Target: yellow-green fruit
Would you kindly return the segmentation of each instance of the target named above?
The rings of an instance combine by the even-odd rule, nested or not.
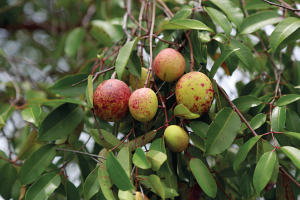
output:
[[[133,200],[143,200],[143,196],[141,192],[136,192],[135,199]],[[147,196],[145,195],[144,194],[144,199],[147,200],[149,200]]]
[[[196,113],[197,114],[202,115],[208,111],[210,107],[213,100],[214,91],[213,88],[212,84],[208,77],[204,74],[200,72],[191,72],[186,74],[179,79],[177,83],[175,92],[177,101],[178,104],[182,104],[188,108],[192,113]]]
[[[142,68],[141,77],[141,79],[138,79],[137,89],[143,88],[146,80],[147,78],[148,72],[147,74],[148,69],[144,68]],[[131,74],[130,73],[129,82],[132,89],[132,91],[136,90],[136,79],[137,77],[135,75]],[[147,86],[148,88],[150,85],[150,81],[152,77],[152,74],[150,74],[149,80]]]
[[[137,90],[132,93],[129,99],[129,110],[131,114],[137,121],[144,122],[150,121],[155,115],[157,111],[158,106],[158,102],[157,97],[153,90],[152,90],[148,88],[142,88]]]
[[[176,152],[181,152],[185,149],[186,149],[189,143],[189,137],[185,130],[180,127],[176,125],[171,125],[166,128],[164,133],[164,137],[166,145],[171,151]]]

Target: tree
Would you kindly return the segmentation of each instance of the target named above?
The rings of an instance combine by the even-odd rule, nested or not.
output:
[[[300,1],[282,0],[232,0],[178,1],[147,0],[107,1],[96,0],[62,1],[0,1],[0,62],[1,66],[0,77],[0,126],[2,135],[0,157],[0,195],[5,199],[128,199],[133,199],[137,191],[152,199],[253,199],[260,196],[266,199],[298,199],[300,191],[300,90],[299,35],[300,15],[295,6]],[[149,73],[153,73],[153,62],[158,53],[166,48],[173,48],[182,54],[186,63],[185,73],[199,71],[207,75],[213,84],[214,100],[208,112],[200,116],[191,112],[182,104],[177,105],[174,93],[177,81],[165,82],[154,76],[146,78],[145,85],[150,81],[150,86],[157,94],[159,107],[154,118],[148,122],[140,122],[133,119],[130,114],[118,122],[110,123],[101,119],[94,114],[93,93],[100,83],[108,79],[117,78],[129,85],[129,74],[141,78],[142,67],[147,68]],[[188,147],[182,152],[176,153],[165,147],[163,132],[168,125],[179,125],[188,132],[190,140]],[[217,79],[221,75],[234,81],[234,71],[249,77],[249,82],[236,82],[237,98],[233,97]],[[73,173],[71,166],[78,166],[81,173]],[[87,148],[88,141],[96,141],[91,147]],[[271,33],[270,25],[275,25]]]

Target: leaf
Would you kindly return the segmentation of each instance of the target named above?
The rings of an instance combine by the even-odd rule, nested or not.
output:
[[[239,63],[239,59],[236,53],[232,54],[231,54],[226,58],[225,63],[228,69],[230,77],[233,73],[237,68]],[[226,43],[219,43],[219,45],[221,52],[227,49],[231,48],[230,45],[230,41],[228,38],[228,44]]]
[[[0,130],[4,125],[5,127],[5,123],[2,117],[1,116],[0,114]]]
[[[184,29],[188,29],[205,30],[210,32],[214,32],[214,31],[203,23],[197,20],[189,19],[177,19],[172,21],[163,23],[161,27],[162,30],[169,30]]]
[[[244,198],[248,198],[252,196],[253,196],[254,192],[253,183],[252,185],[253,175],[254,170],[253,172],[252,166],[251,168],[247,168],[244,174],[242,175],[239,186],[239,191],[240,189],[241,194]]]
[[[121,141],[116,137],[114,135],[103,129],[100,129],[101,132],[103,137],[104,137],[105,144],[106,144],[108,149],[111,149],[118,145]],[[103,147],[105,147],[105,146],[102,141],[100,135],[98,131],[98,129],[90,129],[90,132],[96,142]],[[122,144],[116,148],[116,151],[119,151],[125,146]]]
[[[137,44],[137,43],[140,39],[139,36],[132,41],[125,44],[119,51],[119,53],[116,60],[115,67],[116,72],[118,76],[118,79],[121,80],[122,74],[127,63],[133,50]]]
[[[227,49],[223,51],[222,52],[218,57],[214,63],[209,74],[209,78],[212,80],[218,69],[221,65],[231,53],[240,50],[238,49]]]
[[[253,118],[250,122],[251,123],[249,123],[253,130],[255,130],[262,126],[265,122],[266,120],[266,116],[267,118],[266,114],[259,114],[254,117]],[[246,129],[247,128],[249,127],[245,126],[247,125],[243,123],[240,129],[240,131],[242,131]]]
[[[50,99],[39,98],[36,98],[29,100],[26,107],[31,107],[37,103],[41,105],[53,107],[57,107],[60,106],[65,103],[72,103],[80,105],[87,107],[86,103],[83,101],[78,100],[69,98],[59,99]]]
[[[300,150],[294,147],[288,146],[283,146],[285,147],[281,147],[281,149],[292,161],[297,168],[300,169],[300,159],[299,154],[300,156]]]
[[[68,34],[68,35],[66,39],[65,44],[64,50],[67,55],[71,57],[75,57],[77,55],[77,51],[81,43],[83,37],[84,31],[83,27],[78,27],[74,29]]]
[[[119,190],[118,192],[118,196],[120,200],[134,200],[135,199],[133,194],[132,191],[128,190],[129,191],[125,191]]]
[[[141,149],[143,148],[138,147],[135,152],[133,156],[133,160],[132,160],[134,165],[135,165],[139,168],[143,169],[147,169],[151,168],[151,163],[148,161],[146,156],[143,150]]]
[[[268,25],[274,24],[279,22],[283,20],[284,18],[279,16],[277,12],[273,11],[263,11],[265,12],[261,12],[255,13],[244,19],[243,23],[241,27],[240,34],[249,34],[256,31],[257,30]]]
[[[4,122],[11,116],[15,109],[15,106],[9,106],[3,113],[2,109],[1,112],[2,112],[0,116],[1,116]]]
[[[176,106],[174,110],[174,115],[179,118],[182,119],[193,119],[198,118],[201,116],[198,114],[196,114],[189,111],[189,109],[182,104],[180,104]]]
[[[18,178],[18,173],[16,169],[11,163],[5,162],[6,163],[2,166],[0,166],[1,173],[0,174],[0,192],[1,196],[5,199],[10,199],[12,195],[12,188],[14,183]]]
[[[101,189],[106,199],[116,200],[117,199],[114,195],[113,191],[110,188],[113,184],[111,180],[110,179],[109,175],[107,171],[106,165],[106,161],[104,161],[100,166],[99,168],[98,175],[100,186]]]
[[[46,117],[41,123],[38,136],[37,141],[54,141],[58,139],[61,139],[65,137],[69,134],[73,132],[79,123],[82,121],[83,117],[83,112],[82,108],[75,104],[70,103],[66,103],[58,107],[51,112]]]
[[[260,105],[263,102],[260,99],[254,96],[243,96],[233,100],[232,103],[234,103],[235,106],[240,110],[246,109]]]
[[[296,199],[293,193],[293,188],[291,184],[291,182],[289,178],[286,174],[282,173],[279,173],[278,179],[276,183],[276,200],[296,200]]]
[[[209,125],[204,122],[200,121],[192,121],[189,125],[190,127],[193,131],[194,132],[203,139],[204,139],[204,138],[209,127]]]
[[[140,58],[138,57],[136,52],[134,51],[132,51],[128,60],[127,66],[129,67],[129,72],[140,79],[143,77],[141,77],[142,71]]]
[[[176,13],[172,18],[170,21],[171,22],[178,19],[187,19],[190,15],[192,12],[192,10],[190,9],[183,9],[181,10],[180,10],[177,12]]]
[[[33,123],[36,127],[39,125],[38,121],[41,111],[41,110],[40,106],[36,103],[36,104],[29,108],[22,110],[21,114],[23,119],[26,121]]]
[[[261,9],[274,8],[274,6],[267,3],[263,1],[259,0],[249,0],[246,2],[245,9],[250,10],[256,10]],[[272,2],[278,3],[276,1],[272,0]]]
[[[99,181],[100,177],[98,177],[99,166],[98,166],[91,172],[85,181],[84,185],[83,186],[83,194],[85,198],[85,200],[89,200],[91,198],[100,190],[100,186]]]
[[[143,146],[152,140],[155,136],[157,132],[158,131],[154,130],[152,131],[147,133],[141,136],[136,139],[138,146],[138,147],[142,147]],[[134,139],[129,142],[129,147],[131,152],[135,150],[136,150],[136,146],[135,139]],[[123,145],[126,146],[127,146],[127,142],[126,144]],[[144,140],[144,144],[143,142]]]
[[[275,106],[277,107],[273,108],[272,113],[271,120],[271,124],[273,131],[278,132],[282,132],[286,121],[286,110],[284,106],[282,107]]]
[[[191,170],[197,181],[200,186],[205,193],[209,196],[213,198],[216,197],[217,191],[217,185],[213,177],[205,165],[200,159],[196,158],[192,158],[190,161],[190,166]]]
[[[213,8],[209,7],[204,7],[206,11],[215,23],[219,25],[223,29],[226,34],[227,37],[229,37],[232,29],[232,25],[231,24],[224,14]]]
[[[227,107],[223,109],[219,112],[215,118],[215,119],[209,127],[204,141],[205,141],[205,155],[211,155],[218,154],[224,151],[231,145],[235,138],[239,129],[240,129],[241,123],[240,119],[237,113],[235,113],[232,109]]]
[[[127,147],[123,147],[118,153],[117,159],[125,171],[129,178],[130,178],[131,173],[132,169],[132,153],[130,152],[128,147],[126,146]]]
[[[254,174],[253,177],[253,181],[254,187],[257,193],[257,197],[258,196],[260,192],[264,189],[271,177],[273,170],[276,158],[276,153],[272,151],[270,151],[265,153],[264,153],[260,159],[259,160],[255,168]]]
[[[56,145],[52,144],[48,144],[44,145],[36,151],[28,158],[26,160],[20,169],[19,174],[20,183],[21,185],[25,185],[30,183],[36,180],[42,173],[46,168],[52,161],[56,155],[56,150],[55,152]]]
[[[205,151],[205,146],[204,139],[203,139],[196,134],[197,133],[191,132],[189,135],[189,137],[195,146],[202,150],[203,151]]]
[[[229,46],[230,44],[230,42],[228,38],[222,34],[221,33],[217,33],[216,35],[211,38],[213,39],[224,45]]]
[[[27,191],[25,196],[25,200],[38,200],[47,199],[51,194],[60,184],[61,180],[59,175],[57,174],[51,173],[47,173],[40,177]]]
[[[93,88],[92,77],[93,79],[92,75],[89,75],[88,78],[88,83],[86,91],[86,97],[88,105],[90,108],[93,108]]]
[[[25,141],[22,144],[19,151],[18,158],[18,159],[22,160],[27,159],[27,157],[31,155],[34,152],[41,147],[41,142],[37,143],[36,140],[38,133],[37,131],[33,130],[32,130],[28,136],[27,136]]]
[[[248,153],[257,142],[262,136],[263,135],[258,135],[260,136],[256,136],[247,141],[239,150],[234,161],[233,166],[234,171],[237,173],[238,168],[240,164],[241,164],[243,160],[244,161],[247,156]]]
[[[261,156],[267,152],[275,150],[274,149],[274,147],[267,141],[263,139],[259,139],[261,140],[258,140],[257,144],[256,157],[256,163],[258,163],[260,158],[261,158]]]
[[[161,182],[159,177],[155,175],[150,175],[147,179],[155,190],[158,195],[163,199],[165,199],[165,191],[163,186]]]
[[[272,49],[273,52],[275,52],[277,48],[283,41],[285,39],[294,32],[300,27],[300,20],[297,18],[293,17],[289,17],[287,18],[286,18],[277,25],[275,29],[270,36],[270,45]]]
[[[106,163],[106,168],[109,175],[109,177],[112,181],[119,189],[124,191],[128,190],[135,189],[130,180],[128,176],[123,168],[119,162],[115,157],[112,152],[113,151],[110,151],[107,158]]]
[[[166,154],[156,150],[149,150],[146,154],[146,155],[149,160],[150,161],[152,170],[157,171],[159,170],[161,166],[167,159],[167,158]]]
[[[281,106],[280,107],[291,103],[300,99],[300,95],[294,94],[288,94],[286,95],[285,95],[278,99],[277,104],[277,106]]]
[[[80,200],[78,189],[76,188],[72,182],[68,181],[67,180],[66,187],[66,194],[67,200]]]
[[[292,139],[298,139],[300,142],[300,133],[292,132],[283,132],[283,134],[291,138]]]
[[[229,0],[221,0],[223,1],[215,0],[211,0],[212,4],[213,3],[222,10],[233,23],[240,29],[241,26],[244,18],[244,16],[243,12],[236,4]]]

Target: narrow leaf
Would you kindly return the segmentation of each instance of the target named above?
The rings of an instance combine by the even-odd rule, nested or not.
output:
[[[215,32],[203,23],[197,20],[189,19],[178,19],[170,22],[166,22],[162,24],[161,28],[163,29],[161,30],[169,30],[184,29],[188,29],[205,30],[211,32]]]
[[[111,186],[113,185],[112,181],[110,179],[109,175],[107,171],[106,165],[106,161],[105,161],[100,165],[98,173],[100,187],[102,192],[106,199],[116,200],[117,199],[114,195],[113,191],[111,190]]]
[[[79,194],[78,190],[72,182],[68,181],[67,180],[66,187],[66,194],[67,200],[80,200]]]
[[[84,185],[83,186],[83,194],[85,198],[85,200],[88,200],[94,196],[100,189],[99,178],[101,177],[98,177],[99,166],[98,166],[91,172],[85,181]]]
[[[209,125],[204,122],[200,121],[192,121],[189,125],[190,127],[193,131],[194,132],[203,139],[204,139],[204,138],[209,127]]]
[[[276,106],[272,111],[271,122],[271,124],[273,131],[278,132],[282,132],[286,121],[286,109],[283,105],[283,107],[280,107]]]
[[[144,151],[143,152],[142,148],[138,147],[135,152],[133,156],[133,160],[132,160],[133,162],[138,168],[147,169],[151,168],[151,163],[148,161]]]
[[[232,25],[231,24],[224,14],[213,8],[209,7],[205,7],[205,9],[214,22],[219,25],[223,29],[226,34],[227,37],[229,37],[232,29]]]
[[[2,117],[0,115],[0,130],[4,125],[5,127],[5,123]]]
[[[300,99],[300,95],[294,94],[287,94],[289,95],[285,95],[278,99],[277,104],[277,106],[281,106],[280,107],[291,103]]]
[[[253,130],[255,130],[262,126],[265,122],[266,120],[266,116],[267,118],[266,114],[259,114],[254,117],[253,118],[250,122],[251,123],[249,123]],[[247,128],[249,127],[245,126],[247,125],[243,123],[240,129],[240,131],[242,131],[246,129]]]
[[[146,133],[143,135],[137,138],[136,138],[136,142],[135,140],[135,139],[131,140],[129,143],[129,147],[129,148],[131,152],[137,149],[136,144],[137,141],[137,143],[138,147],[142,147],[143,146],[152,140],[155,136],[157,132],[158,131],[154,130],[153,131]],[[127,142],[126,144],[123,145],[126,146],[128,145],[128,144]]]
[[[130,152],[128,147],[123,147],[118,153],[117,159],[125,171],[129,178],[130,178],[130,176],[132,169],[132,153]]]
[[[229,46],[230,46],[230,42],[228,38],[222,34],[221,33],[217,33],[212,39],[213,39],[224,45]]]
[[[66,54],[71,57],[75,57],[77,53],[78,48],[80,45],[83,37],[84,31],[83,27],[78,27],[74,29],[68,34],[65,44],[65,48],[64,49]]]
[[[120,143],[120,140],[114,136],[114,135],[103,129],[100,129],[101,133],[104,138],[105,144],[106,144],[108,149],[114,148],[116,146]],[[98,129],[90,129],[90,132],[96,142],[103,147],[105,147],[105,146],[102,141],[99,133]],[[116,148],[116,151],[120,151],[123,147],[123,144],[122,144]]]
[[[88,78],[88,83],[86,93],[87,102],[90,108],[93,108],[93,88],[92,77],[93,79],[92,75],[89,75]]]
[[[237,108],[241,110],[246,109],[260,105],[263,102],[260,99],[254,96],[244,96],[237,98],[232,101]]]
[[[165,199],[165,191],[163,186],[161,182],[159,177],[155,175],[150,175],[147,179],[155,190],[156,190],[159,196],[163,199]]]
[[[282,147],[281,148],[281,149],[292,161],[297,168],[300,169],[300,159],[299,154],[300,156],[300,150],[294,147],[286,146]]]

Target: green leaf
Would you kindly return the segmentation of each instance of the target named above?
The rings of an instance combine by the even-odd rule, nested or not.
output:
[[[4,125],[5,127],[5,123],[2,117],[1,116],[0,114],[0,130]]]
[[[33,123],[36,127],[39,125],[38,121],[41,111],[41,110],[40,106],[36,103],[36,104],[29,108],[22,110],[21,114],[23,119],[26,121]]]
[[[259,139],[261,140],[258,140],[257,144],[257,148],[256,153],[257,151],[256,158],[256,163],[258,163],[260,158],[261,158],[261,156],[267,152],[273,151],[274,149],[274,147],[267,141],[263,139]]]
[[[240,149],[237,154],[233,164],[233,168],[236,173],[237,173],[237,170],[239,166],[242,162],[243,161],[244,161],[247,156],[248,153],[257,142],[262,136],[263,135],[258,135],[260,136],[256,136],[247,141]]]
[[[200,159],[196,158],[192,158],[190,161],[190,166],[191,170],[197,181],[200,186],[205,193],[209,196],[213,198],[216,197],[217,191],[217,185],[213,177],[205,165]]]
[[[119,189],[124,191],[128,190],[135,189],[130,180],[127,174],[119,162],[115,157],[112,152],[113,151],[110,151],[107,158],[106,163],[106,168],[109,175],[109,177],[112,181]]]
[[[123,147],[118,153],[117,159],[125,171],[129,178],[130,178],[131,173],[132,169],[132,153],[130,152],[128,147],[126,146],[127,147]]]
[[[204,122],[200,121],[192,121],[189,125],[190,127],[193,131],[194,132],[203,139],[204,139],[204,138],[209,127],[209,125]]]
[[[166,154],[156,150],[149,150],[146,154],[146,155],[149,160],[150,161],[152,170],[157,171],[159,170],[162,165],[167,159],[167,158]]]
[[[33,153],[29,158],[27,158],[23,165],[21,167],[19,173],[20,185],[25,185],[30,183],[36,180],[43,172],[46,168],[52,161],[56,155],[56,150],[55,152],[56,145],[52,144],[46,144]]]
[[[244,174],[242,176],[240,180],[239,189],[241,193],[241,194],[244,198],[248,198],[252,196],[253,196],[254,192],[253,184],[252,183],[253,177],[253,173],[254,171],[252,167],[250,168],[246,168],[246,170]]]
[[[205,146],[204,139],[200,137],[200,136],[193,132],[192,131],[189,135],[189,137],[192,141],[196,147],[197,147],[203,151],[205,151]]]
[[[1,116],[4,122],[11,116],[15,109],[15,106],[10,106],[4,111],[4,113],[2,109],[0,112],[2,112],[0,116]]]
[[[229,46],[230,46],[230,42],[228,38],[222,34],[221,33],[217,33],[216,35],[211,38],[213,39],[224,45]]]
[[[137,138],[136,139],[136,141],[135,140],[135,139],[131,140],[129,143],[129,146],[131,152],[137,149],[136,144],[136,143],[137,140],[138,147],[141,147],[150,142],[155,136],[157,132],[158,131],[154,130],[152,131],[147,133]],[[126,143],[125,142],[124,146],[127,146],[128,144]]]
[[[184,29],[188,29],[205,30],[210,32],[214,32],[214,31],[203,23],[197,20],[191,19],[177,19],[172,21],[163,23],[161,27],[162,30],[169,30]]]
[[[85,200],[89,200],[91,198],[100,190],[100,186],[99,181],[100,177],[98,177],[99,166],[98,166],[91,172],[85,181],[84,185],[83,186],[83,194],[85,198]]]
[[[142,71],[140,58],[138,57],[136,52],[134,51],[132,51],[128,60],[127,66],[129,67],[129,72],[140,79],[142,78],[141,75]]]
[[[22,144],[19,150],[18,159],[22,160],[27,159],[28,155],[29,156],[34,152],[41,147],[41,143],[40,142],[36,142],[36,137],[37,139],[38,132],[34,130],[32,130],[28,136],[27,136],[25,141]]]
[[[286,117],[286,130],[292,132],[300,133],[300,120],[298,114],[293,110],[289,108],[287,108]]]
[[[38,200],[47,199],[51,194],[60,184],[61,180],[59,175],[57,174],[51,173],[47,173],[49,174],[45,174],[38,179],[27,191],[25,196],[25,200]]]
[[[266,116],[267,118],[266,114],[259,114],[254,117],[253,118],[250,122],[251,123],[249,123],[253,130],[255,130],[262,126],[265,122],[266,120]],[[240,129],[240,131],[242,131],[246,129],[247,128],[249,127],[245,126],[247,125],[243,123]]]
[[[70,103],[66,103],[58,107],[51,112],[46,117],[42,122],[39,128],[39,132],[38,136],[37,141],[54,141],[58,139],[61,139],[65,137],[69,134],[73,132],[79,123],[82,121],[83,117],[83,112],[82,108],[75,104]]]
[[[223,29],[226,34],[227,37],[229,37],[232,29],[232,25],[231,24],[224,14],[213,8],[209,7],[204,7],[207,12],[214,22],[219,25]]]
[[[232,54],[231,54],[226,58],[225,63],[228,69],[230,75],[234,74],[233,73],[237,68],[239,63],[239,59],[236,53]],[[226,43],[219,43],[219,45],[221,52],[222,52],[227,49],[231,48],[230,45],[230,41],[228,38],[228,44]]]
[[[12,195],[12,188],[14,183],[18,178],[18,173],[16,169],[12,164],[5,161],[5,164],[2,166],[0,166],[1,173],[0,174],[0,195],[5,199],[10,199]]]
[[[271,120],[271,124],[273,131],[278,132],[282,132],[285,125],[286,119],[286,108],[284,106],[282,107],[275,106],[277,107],[273,108],[272,113]]]
[[[180,104],[176,106],[174,110],[174,115],[179,118],[182,119],[193,119],[198,118],[201,116],[198,114],[196,114],[189,111],[189,109],[182,104]]]
[[[66,187],[66,194],[67,200],[80,200],[78,189],[76,188],[72,182],[68,181],[67,180]]]
[[[292,161],[297,168],[300,169],[300,159],[299,154],[300,156],[300,150],[294,147],[286,146],[282,147],[281,148],[281,149]]]
[[[236,4],[229,0],[221,0],[223,1],[215,0],[211,0],[211,2],[215,4],[218,7],[226,14],[228,19],[229,19],[240,29],[241,26],[244,18],[244,16],[243,12]]]
[[[267,3],[263,1],[259,0],[249,0],[246,2],[245,9],[250,10],[266,9],[270,8],[274,8],[274,6]],[[272,0],[272,2],[279,3],[276,1]]]
[[[234,103],[235,106],[240,110],[246,109],[260,105],[263,102],[260,99],[254,96],[242,96],[238,98],[233,100],[232,103]]]
[[[300,99],[300,95],[294,94],[289,94],[285,95],[278,99],[277,104],[277,106],[283,106],[291,103]]]
[[[170,21],[171,22],[178,19],[187,19],[190,15],[192,12],[192,10],[190,9],[183,9],[181,10],[180,10],[177,12],[176,13],[172,18]]]
[[[116,200],[117,199],[114,195],[113,191],[111,190],[111,186],[113,185],[112,181],[110,179],[109,175],[107,171],[106,165],[106,161],[104,161],[100,166],[99,168],[98,175],[100,187],[106,199]]]
[[[221,65],[231,53],[240,50],[238,49],[227,49],[223,51],[222,52],[218,57],[214,63],[209,74],[209,78],[212,80],[218,69]]]
[[[300,133],[292,132],[283,132],[283,134],[291,138],[292,139],[298,139],[300,142]]]
[[[118,192],[118,196],[120,200],[134,200],[135,199],[133,194],[132,191],[128,190],[129,191],[125,191],[119,190]]]
[[[206,134],[205,143],[205,155],[211,155],[218,154],[224,151],[231,145],[235,138],[239,129],[240,129],[241,123],[240,119],[237,113],[235,113],[232,109],[227,107],[227,108],[222,109],[217,115],[211,125],[210,125]]]
[[[111,149],[118,145],[121,141],[116,137],[114,135],[103,129],[100,129],[101,132],[103,137],[104,137],[105,144],[106,144],[108,149]],[[90,129],[90,132],[96,142],[103,147],[105,147],[105,146],[102,141],[100,135],[98,131],[98,129]],[[122,144],[116,148],[116,151],[119,151],[125,146]]]
[[[92,77],[93,79],[92,75],[89,75],[88,78],[88,83],[86,91],[86,97],[88,105],[90,108],[93,108],[93,88]]]
[[[135,152],[133,156],[133,160],[132,160],[134,165],[135,165],[139,168],[143,169],[147,169],[151,168],[151,163],[148,161],[144,151],[143,152],[142,148],[138,147]]]
[[[156,190],[157,194],[163,199],[165,199],[165,191],[163,186],[161,182],[159,177],[155,175],[150,175],[147,179],[155,190]]]
[[[77,51],[81,43],[83,37],[84,31],[83,27],[78,27],[74,29],[73,29],[68,35],[65,42],[65,46],[64,50],[67,55],[71,57],[75,57],[77,55]]]
[[[259,160],[256,166],[253,177],[253,183],[258,196],[259,194],[264,188],[266,186],[272,175],[273,170],[276,158],[276,153],[272,151],[271,151],[264,153],[260,159]]]
[[[127,63],[130,57],[131,53],[137,44],[137,42],[141,39],[138,37],[132,41],[125,44],[119,51],[119,53],[116,60],[115,67],[116,72],[118,76],[118,79],[121,80],[122,74]]]
[[[255,13],[244,19],[243,23],[241,27],[240,34],[249,34],[265,26],[277,23],[283,20],[284,18],[279,16],[277,12],[273,11],[263,11],[265,12],[261,12]]]
[[[286,18],[281,22],[277,25],[275,29],[270,36],[270,45],[272,49],[272,50],[274,53],[277,48],[283,41],[285,39],[294,32],[300,27],[300,19],[298,18],[293,17],[289,17],[287,18]]]

